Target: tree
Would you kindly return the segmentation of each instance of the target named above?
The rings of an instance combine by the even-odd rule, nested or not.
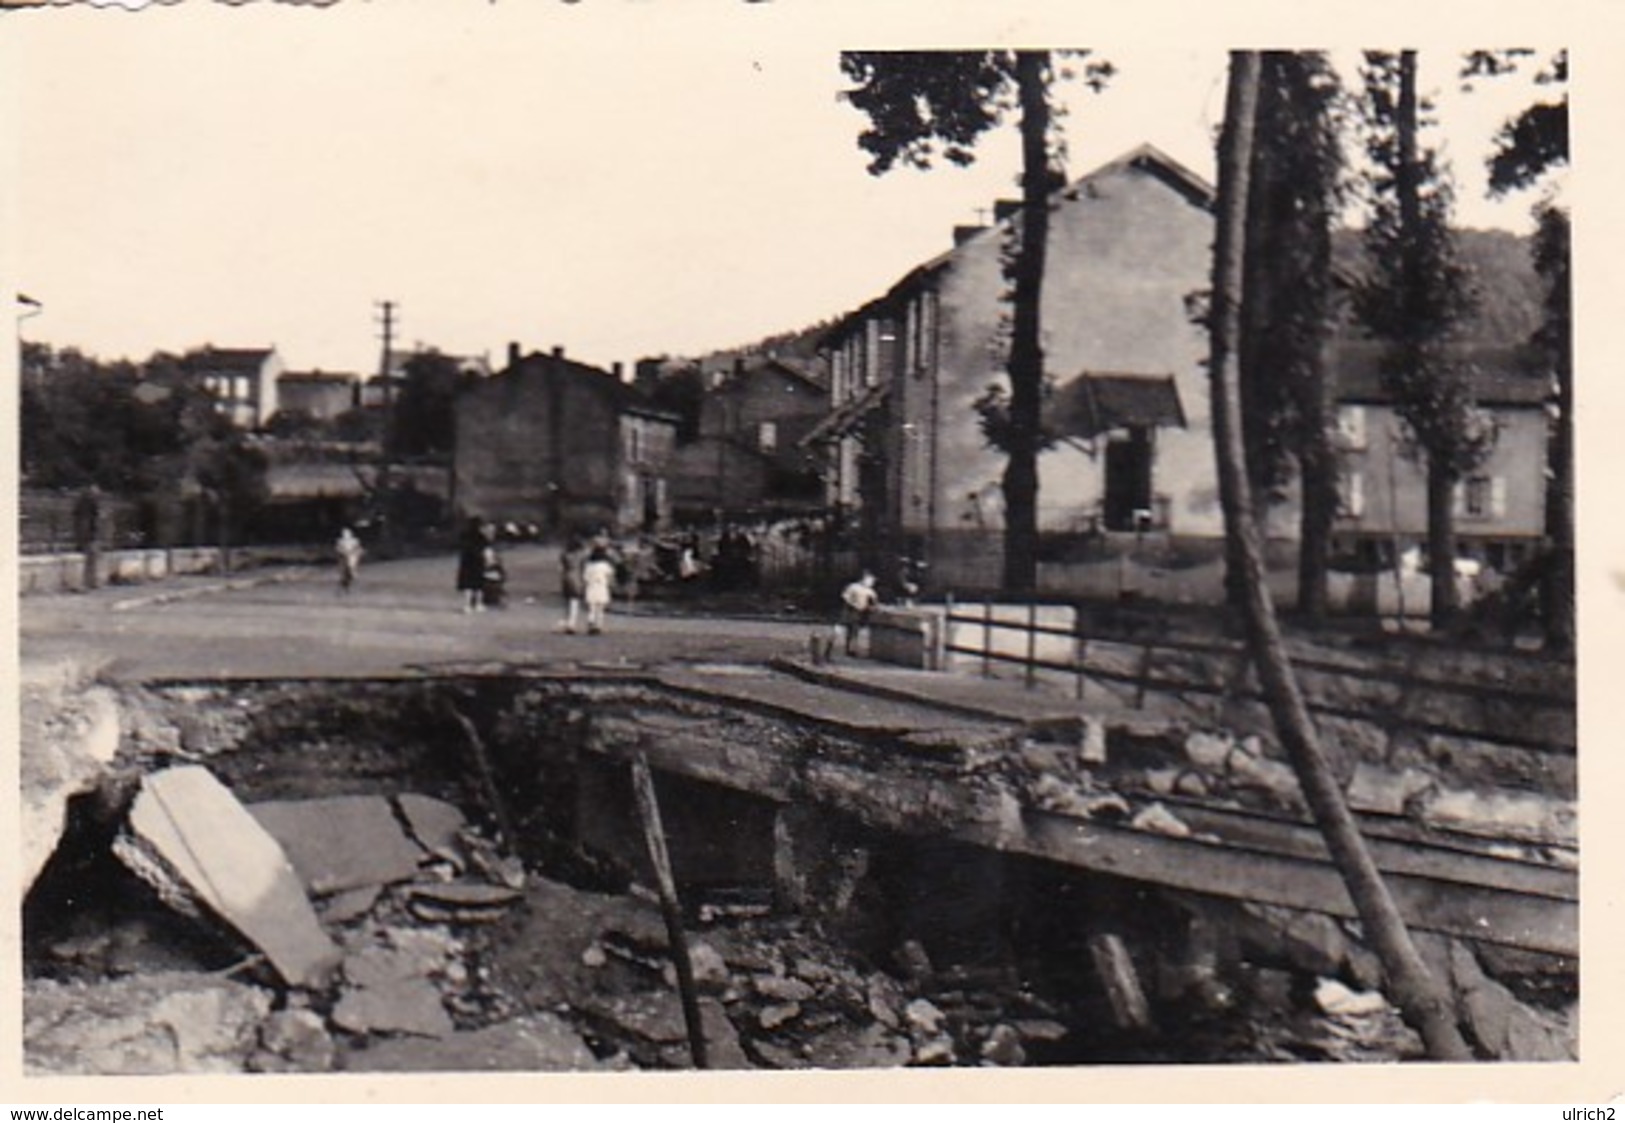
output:
[[[457,393],[468,377],[459,369],[456,360],[432,348],[412,355],[404,365],[404,378],[394,405],[388,438],[392,454],[407,457],[445,458],[451,455],[455,439],[455,401]]]
[[[1535,205],[1537,228],[1533,250],[1537,271],[1546,285],[1542,322],[1533,340],[1546,357],[1553,381],[1545,511],[1547,555],[1541,586],[1541,613],[1548,650],[1565,653],[1573,650],[1575,639],[1573,428],[1574,402],[1572,339],[1571,239],[1569,214],[1549,192]],[[1568,164],[1568,52],[1559,50],[1536,76],[1537,84],[1562,91],[1557,98],[1534,103],[1503,125],[1488,163],[1492,196],[1535,186],[1551,171]],[[1512,72],[1531,51],[1476,51],[1469,54],[1462,77],[1492,76]]]
[[[1283,495],[1295,468],[1301,483],[1299,609],[1309,618],[1323,617],[1326,607],[1328,556],[1338,501],[1338,462],[1332,440],[1332,399],[1326,367],[1326,345],[1333,329],[1332,227],[1342,201],[1343,160],[1338,107],[1342,97],[1340,81],[1322,52],[1262,52],[1256,141],[1252,157],[1242,323],[1239,350],[1244,431],[1249,479],[1258,496]]]
[[[658,378],[649,394],[653,405],[659,408],[675,413],[680,419],[677,426],[676,439],[679,444],[689,444],[698,438],[701,414],[706,392],[705,378],[698,363],[685,365]]]
[[[1005,501],[1004,586],[1013,591],[1029,591],[1037,585],[1037,458],[1042,449],[1041,412],[1044,372],[1040,316],[1048,234],[1048,197],[1061,182],[1058,145],[1051,135],[1056,116],[1049,97],[1058,69],[1051,51],[842,52],[841,69],[856,85],[845,97],[869,118],[870,127],[859,136],[859,146],[873,156],[868,171],[879,176],[899,164],[926,169],[938,155],[959,166],[972,163],[977,140],[1012,114],[1018,112],[1022,155],[1020,222],[1004,260],[1013,312],[1007,367],[1009,391],[1001,450],[1008,456],[1002,483]],[[1114,70],[1107,61],[1085,61],[1083,78],[1093,90],[1102,89]]]
[[[1372,274],[1355,292],[1356,311],[1371,335],[1387,343],[1381,376],[1426,472],[1428,543],[1432,623],[1437,628],[1451,621],[1457,608],[1453,506],[1456,484],[1484,458],[1495,436],[1488,418],[1475,406],[1469,369],[1451,360],[1447,345],[1473,305],[1467,272],[1459,261],[1450,222],[1453,189],[1431,151],[1422,149],[1417,141],[1423,107],[1416,90],[1416,51],[1366,52],[1364,71],[1367,149],[1373,168],[1369,183],[1372,207],[1365,240]]]
[[[1381,960],[1391,995],[1408,1021],[1418,1029],[1434,1059],[1471,1059],[1454,1020],[1451,998],[1424,965],[1372,859],[1321,746],[1283,644],[1265,578],[1263,543],[1251,495],[1243,430],[1238,353],[1243,316],[1244,262],[1252,253],[1247,220],[1259,97],[1259,52],[1232,52],[1219,162],[1218,219],[1210,317],[1210,373],[1217,464],[1227,540],[1240,563],[1240,579],[1249,648],[1280,741],[1290,759],[1305,798],[1353,902],[1365,932]]]

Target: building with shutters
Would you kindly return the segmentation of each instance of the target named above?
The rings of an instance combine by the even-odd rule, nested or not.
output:
[[[1532,557],[1544,533],[1545,486],[1551,388],[1538,355],[1523,348],[1462,345],[1450,349],[1449,357],[1469,370],[1477,406],[1490,416],[1495,439],[1484,462],[1455,488],[1454,510],[1459,552],[1506,574]],[[1368,341],[1346,341],[1333,348],[1333,368],[1338,387],[1337,436],[1341,459],[1340,512],[1335,528],[1334,552],[1371,565],[1391,562],[1396,552],[1426,545],[1427,536],[1427,495],[1425,469],[1407,439],[1405,427],[1380,377],[1381,346]]]
[[[1207,336],[1192,314],[1192,298],[1210,285],[1213,192],[1204,181],[1152,146],[1142,146],[1053,194],[1041,310],[1050,428],[1059,439],[1039,456],[1039,529],[1050,540],[1124,533],[1215,538],[1222,534],[1205,375]],[[1004,256],[1019,227],[1019,205],[1001,202],[990,226],[958,228],[952,250],[916,268],[881,296],[841,319],[823,339],[831,376],[831,413],[806,440],[825,456],[826,502],[857,528],[865,553],[877,560],[904,555],[927,561],[937,585],[996,584],[1002,561],[1002,476],[1007,457],[985,441],[975,403],[993,383],[1007,384],[1008,312]]]

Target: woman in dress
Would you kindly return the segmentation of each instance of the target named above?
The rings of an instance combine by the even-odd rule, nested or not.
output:
[[[488,541],[483,520],[478,517],[471,517],[468,521],[459,541],[459,557],[457,575],[457,589],[464,596],[463,609],[465,613],[483,611],[485,553]]]

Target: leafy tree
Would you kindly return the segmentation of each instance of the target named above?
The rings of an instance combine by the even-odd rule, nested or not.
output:
[[[1299,607],[1310,618],[1325,613],[1329,546],[1338,503],[1338,462],[1331,438],[1332,420],[1325,347],[1335,322],[1332,277],[1332,226],[1342,202],[1341,84],[1323,52],[1269,51],[1261,53],[1257,130],[1252,160],[1244,302],[1239,351],[1248,477],[1259,496],[1281,495],[1296,468],[1301,484]]]
[[[1232,52],[1219,162],[1218,218],[1209,324],[1211,347],[1209,364],[1217,462],[1227,541],[1237,559],[1249,650],[1276,728],[1328,850],[1339,871],[1366,934],[1380,958],[1391,994],[1407,1020],[1418,1029],[1434,1059],[1471,1059],[1452,1014],[1453,1002],[1420,958],[1367,847],[1322,748],[1285,649],[1265,578],[1264,550],[1247,470],[1238,355],[1243,319],[1244,261],[1253,255],[1250,196],[1260,101],[1260,52]]]
[[[868,117],[870,125],[859,137],[859,146],[871,155],[870,174],[883,174],[899,164],[925,170],[938,156],[958,165],[971,164],[978,139],[1015,113],[1020,117],[1022,209],[1004,260],[1013,312],[1007,367],[1009,391],[999,448],[1008,456],[1003,482],[1006,516],[1003,585],[1015,592],[1035,588],[1037,568],[1037,457],[1043,446],[1041,410],[1044,374],[1040,313],[1048,236],[1048,196],[1061,184],[1059,140],[1052,135],[1057,115],[1050,99],[1054,81],[1071,73],[1062,69],[1054,51],[843,52],[842,71],[856,84],[845,97]],[[1092,90],[1102,89],[1114,70],[1108,61],[1088,59],[1089,52],[1072,52],[1084,61],[1083,78]]]
[[[447,457],[452,453],[455,439],[455,401],[457,393],[468,377],[461,372],[455,360],[432,348],[415,354],[404,364],[404,379],[393,407],[389,439],[393,454],[410,457]]]
[[[1354,294],[1357,313],[1372,335],[1387,343],[1381,377],[1426,469],[1428,538],[1432,623],[1437,627],[1449,622],[1457,608],[1453,506],[1455,485],[1483,459],[1494,439],[1493,427],[1475,405],[1469,370],[1450,359],[1446,346],[1473,306],[1467,271],[1459,261],[1450,222],[1453,194],[1446,172],[1418,141],[1423,107],[1416,90],[1416,51],[1366,53],[1363,71],[1368,152],[1373,169],[1368,181],[1372,211],[1365,239],[1373,272]]]
[[[675,413],[680,418],[675,437],[680,444],[692,443],[699,436],[700,420],[706,390],[703,372],[698,364],[684,366],[661,377],[655,382],[650,395],[652,403],[658,408]]]
[[[1535,206],[1537,229],[1533,249],[1535,266],[1545,286],[1542,322],[1533,340],[1545,355],[1554,380],[1545,508],[1548,551],[1541,589],[1542,614],[1547,648],[1561,652],[1572,651],[1575,642],[1573,426],[1574,406],[1572,335],[1571,235],[1569,214],[1549,192]],[[1496,137],[1496,147],[1489,160],[1490,194],[1499,195],[1536,186],[1553,170],[1567,165],[1569,157],[1568,122],[1568,52],[1557,51],[1536,75],[1536,82],[1558,94],[1552,99],[1535,102],[1505,124]],[[1462,72],[1465,79],[1509,73],[1534,52],[1526,50],[1472,51]]]

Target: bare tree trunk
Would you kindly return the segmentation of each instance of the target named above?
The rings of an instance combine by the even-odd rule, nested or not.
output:
[[[1427,513],[1430,585],[1431,589],[1430,624],[1436,630],[1446,627],[1455,617],[1460,606],[1455,571],[1456,541],[1453,515],[1455,476],[1435,453],[1427,454]]]
[[[1291,761],[1305,797],[1370,940],[1383,965],[1391,995],[1409,1023],[1419,1030],[1433,1059],[1471,1059],[1471,1055],[1455,1023],[1450,995],[1428,972],[1371,857],[1323,752],[1283,645],[1273,605],[1264,582],[1264,561],[1245,464],[1235,343],[1241,326],[1239,302],[1246,242],[1245,222],[1258,89],[1259,53],[1233,51],[1220,155],[1219,216],[1215,253],[1210,377],[1218,468],[1227,537],[1238,544],[1249,647],[1280,740]]]
[[[1026,592],[1036,588],[1038,461],[1042,417],[1043,363],[1040,320],[1049,218],[1048,132],[1050,113],[1045,86],[1047,52],[1021,51],[1016,55],[1023,158],[1021,240],[1013,266],[1013,326],[1009,366],[1010,387],[1010,448],[1002,484],[1005,502],[1005,530],[1004,585],[1007,591]]]

